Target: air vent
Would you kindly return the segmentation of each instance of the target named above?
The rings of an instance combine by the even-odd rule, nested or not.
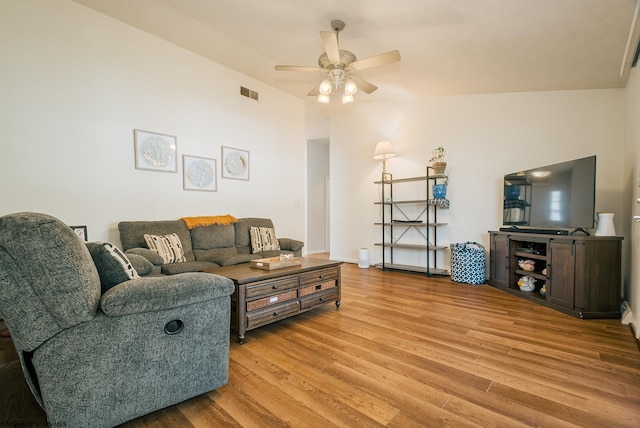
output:
[[[258,92],[257,92],[241,86],[240,89],[240,94],[244,96],[252,99],[258,101]]]

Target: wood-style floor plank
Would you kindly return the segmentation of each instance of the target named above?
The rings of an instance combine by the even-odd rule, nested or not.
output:
[[[454,283],[448,278],[358,268],[356,264],[344,264],[342,304],[338,310],[332,303],[286,320],[247,332],[244,345],[231,342],[228,384],[216,390],[123,424],[125,428],[172,427],[422,427],[426,426],[549,427],[640,427],[640,351],[631,331],[618,320],[580,320],[484,285],[476,286]],[[43,423],[44,415],[30,395],[10,347],[10,338],[0,341],[1,423]]]

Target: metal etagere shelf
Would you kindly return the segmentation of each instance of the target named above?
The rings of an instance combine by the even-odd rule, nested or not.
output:
[[[448,270],[437,267],[437,252],[446,250],[447,245],[438,245],[437,230],[448,223],[438,221],[438,209],[448,208],[448,200],[435,199],[431,191],[431,185],[446,180],[447,176],[443,174],[434,175],[431,167],[427,167],[425,176],[396,179],[390,174],[383,174],[380,181],[373,182],[380,187],[380,200],[373,203],[381,207],[381,221],[373,223],[381,228],[381,241],[374,244],[382,247],[382,261],[376,265],[383,270],[398,270],[422,273],[429,275],[449,275]],[[393,186],[407,183],[424,183],[425,189],[425,199],[395,200],[393,194]],[[412,265],[396,263],[394,249],[401,249],[421,251],[426,252],[426,266]],[[423,243],[406,243],[405,239],[410,231],[422,239]],[[408,207],[414,208],[410,214]]]

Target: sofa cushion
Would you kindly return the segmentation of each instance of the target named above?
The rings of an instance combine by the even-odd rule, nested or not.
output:
[[[165,220],[161,221],[123,221],[118,223],[118,227],[122,248],[125,252],[133,248],[147,248],[146,242],[144,238],[144,234],[163,235],[174,233],[178,235],[182,245],[186,261],[195,261],[194,255],[192,250],[191,237],[186,225],[183,220]]]
[[[244,263],[248,263],[252,260],[254,260],[262,257],[258,254],[230,254],[226,255],[222,255],[210,260],[221,266],[227,266],[239,264]]]
[[[251,227],[250,230],[252,253],[259,253],[265,251],[278,250],[280,249],[278,241],[276,237],[275,231],[273,228],[265,227]]]
[[[203,226],[195,228],[190,231],[193,250],[204,250],[222,248],[229,248],[235,246],[235,229],[233,224],[223,225],[216,224],[214,225]],[[197,255],[195,259],[200,259]]]
[[[116,285],[128,280],[136,279],[140,278],[138,274],[125,254],[112,244],[107,242],[87,242],[86,245],[97,268],[101,283],[101,289],[103,293]]]
[[[184,273],[191,272],[197,272],[218,267],[220,266],[215,263],[207,261],[195,261],[193,262],[189,262],[175,263],[165,264],[161,266],[161,273],[167,275],[171,275]]]
[[[197,261],[208,261],[220,264],[219,260],[223,258],[237,256],[237,252],[236,247],[232,246],[227,248],[215,248],[203,250],[195,249],[194,252]]]
[[[268,227],[273,228],[274,226],[271,220],[266,218],[240,218],[235,225],[235,245],[239,254],[251,254],[251,246],[250,227]]]
[[[184,253],[181,241],[177,234],[174,233],[166,235],[156,235],[144,234],[144,238],[149,248],[160,255],[162,257],[165,264],[170,263],[174,263],[187,262]]]

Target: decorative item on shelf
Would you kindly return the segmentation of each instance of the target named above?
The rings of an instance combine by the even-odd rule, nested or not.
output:
[[[447,164],[444,160],[446,150],[441,146],[436,147],[438,148],[432,150],[432,157],[429,161],[431,164],[434,171],[434,174],[439,175],[444,174]]]
[[[596,214],[598,217],[597,222],[597,226],[595,234],[597,236],[616,236],[615,228],[613,220],[615,213],[611,212],[600,212]]]
[[[447,185],[445,184],[433,184],[432,189],[433,193],[433,197],[436,199],[442,199],[446,198],[447,190]]]
[[[544,283],[540,289],[539,291],[540,295],[544,297],[545,296],[547,291],[546,283]]]
[[[541,274],[546,276],[547,274],[547,268],[544,268],[541,272]]]
[[[535,262],[532,260],[520,260],[518,261],[518,265],[522,270],[529,271],[534,271],[535,269]]]
[[[509,186],[505,186],[505,198],[508,200],[517,200],[519,199],[521,190],[519,185],[507,185]]]
[[[526,276],[523,276],[518,280],[517,284],[519,287],[521,291],[532,292],[535,288],[535,284],[537,280],[531,277]]]
[[[386,173],[386,159],[388,159],[397,156],[394,150],[391,142],[385,140],[377,143],[375,149],[373,159],[382,160],[382,180],[387,181],[391,180],[391,174]]]

